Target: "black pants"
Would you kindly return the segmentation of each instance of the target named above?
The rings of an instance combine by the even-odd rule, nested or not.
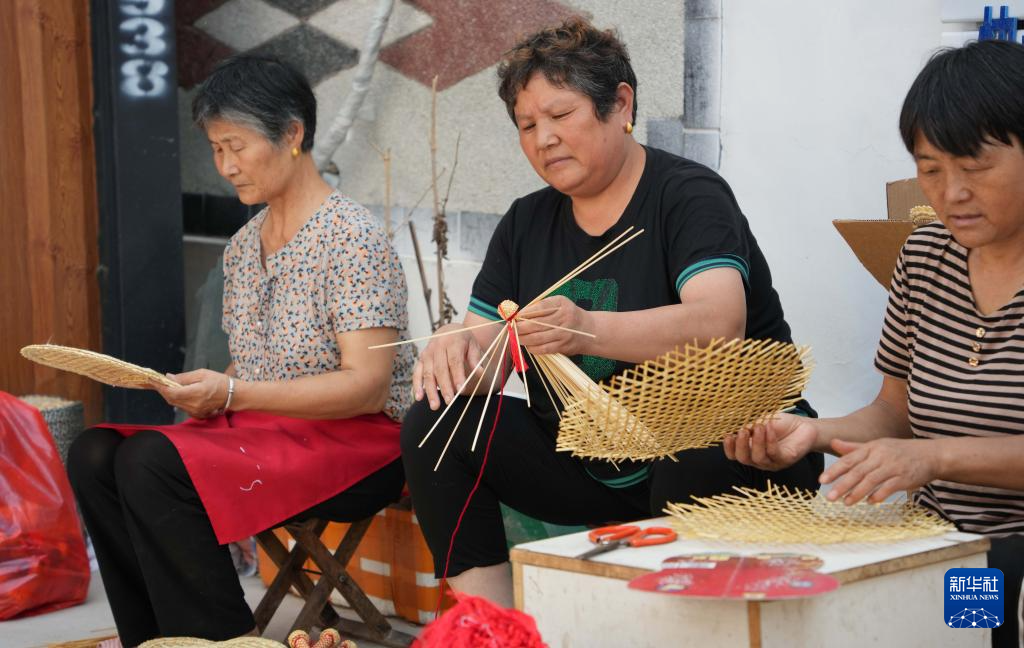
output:
[[[610,488],[588,475],[583,461],[564,452],[555,452],[556,426],[537,417],[520,398],[504,398],[483,479],[463,519],[452,552],[448,576],[455,576],[471,568],[499,564],[509,559],[499,503],[546,522],[569,525],[593,524],[640,519],[661,515],[666,502],[688,502],[692,496],[709,496],[730,491],[733,486],[764,487],[768,479],[780,484],[816,490],[824,458],[814,453],[785,471],[767,473],[727,459],[721,446],[678,453],[678,462],[664,460],[653,463],[647,480],[623,489]],[[424,400],[413,405],[402,424],[402,453],[415,511],[434,559],[435,576],[443,575],[451,537],[460,512],[476,480],[496,407],[496,395],[491,401],[475,453],[469,451],[485,399],[475,397],[437,472],[433,468],[466,401],[462,396],[422,448],[417,447],[442,410],[431,411]]]
[[[1020,648],[1021,644],[1020,610],[1022,591],[1022,579],[1024,579],[1024,535],[1015,535],[1002,538],[991,538],[992,547],[988,553],[988,566],[1002,570],[1004,578],[1004,623],[992,632],[992,648]]]
[[[219,544],[201,501],[174,445],[160,432],[146,430],[126,438],[110,429],[94,428],[83,433],[70,448],[68,463],[69,477],[94,547],[103,581],[122,643],[131,647],[158,636],[190,636],[222,641],[254,630],[255,623],[241,587],[227,546]],[[293,518],[297,520],[316,517],[345,522],[366,518],[398,498],[405,480],[398,460],[337,495]]]

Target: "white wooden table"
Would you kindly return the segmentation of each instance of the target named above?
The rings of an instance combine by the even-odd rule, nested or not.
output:
[[[826,646],[833,648],[861,648],[865,646],[938,647],[990,646],[990,630],[955,630],[944,625],[944,571],[956,567],[986,567],[989,541],[981,536],[956,532],[931,538],[899,542],[826,545],[758,545],[689,540],[648,547],[613,550],[586,562],[574,557],[592,547],[584,532],[519,545],[511,551],[516,607],[533,616],[545,641],[553,648],[579,647],[702,646],[729,648],[778,648]],[[811,553],[825,561],[819,571],[833,575],[842,584],[838,590],[817,597],[782,601],[703,600],[627,589],[628,580],[659,569],[662,560],[675,555],[705,552],[728,552],[744,555],[767,552]],[[668,520],[661,518],[638,523],[642,526],[665,525]]]

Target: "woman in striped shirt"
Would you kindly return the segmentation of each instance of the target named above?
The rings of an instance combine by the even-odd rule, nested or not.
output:
[[[871,404],[842,418],[810,419],[784,414],[767,425],[743,430],[726,442],[726,454],[742,463],[769,470],[782,469],[812,450],[830,452],[841,457],[822,474],[820,482],[833,485],[828,498],[852,504],[865,499],[874,503],[902,490],[916,490],[915,500],[955,523],[960,530],[988,535],[993,539],[988,564],[1004,571],[1006,622],[993,632],[993,646],[1019,646],[1018,602],[1024,568],[1024,227],[1024,45],[987,40],[936,54],[921,72],[908,93],[900,118],[901,136],[916,161],[918,180],[941,222],[920,227],[907,239],[896,267],[875,364],[884,376],[880,392]]]

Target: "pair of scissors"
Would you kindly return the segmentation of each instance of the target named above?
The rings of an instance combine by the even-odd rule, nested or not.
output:
[[[581,560],[587,560],[604,553],[624,546],[635,547],[649,546],[670,543],[677,539],[677,533],[668,527],[653,527],[643,528],[633,525],[618,525],[598,528],[588,532],[588,539],[597,546],[575,557]]]

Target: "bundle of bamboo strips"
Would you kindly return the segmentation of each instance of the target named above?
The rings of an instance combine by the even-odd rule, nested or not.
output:
[[[478,376],[469,393],[476,393],[485,376],[491,375],[491,382],[486,394],[485,404],[476,428],[471,448],[475,450],[501,368],[494,365],[495,358],[502,363],[511,340],[516,340],[511,346],[513,365],[517,371],[524,369],[523,350],[518,343],[518,321],[522,318],[520,311],[547,297],[560,287],[642,234],[644,230],[633,231],[634,227],[629,227],[600,250],[553,284],[522,308],[510,300],[503,301],[498,310],[503,319],[478,325],[390,344],[371,347],[376,348],[406,344],[453,334],[460,334],[473,329],[502,324],[503,328],[482,355],[477,364],[469,374],[470,378],[456,392],[461,396],[472,381],[472,376]],[[527,353],[539,370],[545,374],[546,382],[552,386],[560,402],[564,406],[589,394],[601,394],[601,388],[563,354],[546,354],[537,356]],[[470,406],[467,401],[440,454],[434,470],[439,466]],[[424,437],[419,446],[423,446],[457,401],[453,398]],[[630,415],[609,399],[606,405],[610,411],[615,411],[627,421]],[[582,335],[593,335],[533,319],[537,324]],[[529,406],[530,400],[528,384],[523,373],[523,381]],[[560,408],[554,401],[555,397],[547,391],[557,412]],[[640,428],[643,424],[632,418],[634,427]]]

